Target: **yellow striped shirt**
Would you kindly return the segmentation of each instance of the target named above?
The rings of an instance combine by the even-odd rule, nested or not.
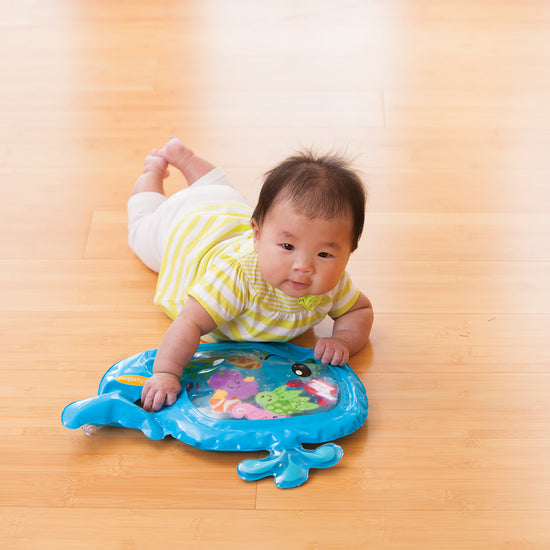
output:
[[[155,301],[171,318],[175,318],[183,306],[188,296],[195,298],[205,309],[218,326],[211,336],[218,340],[252,341],[289,340],[301,334],[319,322],[327,315],[336,318],[348,311],[358,298],[359,292],[345,271],[337,286],[328,293],[321,296],[312,296],[298,301],[265,282],[261,276],[254,247],[250,223],[251,207],[241,204],[206,206],[188,215],[177,225],[168,241],[158,279]]]

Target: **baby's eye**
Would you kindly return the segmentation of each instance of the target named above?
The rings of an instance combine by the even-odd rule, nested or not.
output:
[[[282,243],[281,246],[283,249],[291,251],[292,250],[294,250],[294,246],[292,244],[288,243]]]
[[[323,258],[327,258],[331,256],[331,254],[327,252],[321,252],[317,255],[319,255],[319,257]]]

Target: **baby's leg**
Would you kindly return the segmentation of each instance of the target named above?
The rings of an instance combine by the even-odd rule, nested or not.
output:
[[[145,158],[143,173],[137,178],[128,201],[128,212],[129,246],[143,262],[151,269],[158,272],[160,268],[162,259],[162,249],[158,244],[159,225],[154,213],[166,200],[163,183],[164,178],[168,177],[167,162],[159,156],[150,155]]]
[[[169,164],[180,170],[190,186],[203,176],[216,168],[213,164],[206,160],[195,155],[192,150],[186,147],[178,138],[172,137],[161,150],[153,150],[153,155],[157,155],[165,160]]]
[[[136,181],[132,190],[131,195],[143,192],[156,192],[165,195],[163,181],[169,174],[167,168],[169,163],[160,156],[148,155],[145,160],[143,172]]]

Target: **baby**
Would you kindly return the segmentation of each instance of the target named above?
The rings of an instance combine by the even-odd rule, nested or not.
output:
[[[267,174],[256,207],[253,211],[245,199],[231,184],[222,170],[196,155],[176,138],[171,138],[161,150],[156,149],[146,158],[144,171],[135,183],[128,205],[130,246],[146,265],[159,273],[155,301],[173,320],[158,349],[151,376],[142,390],[142,405],[147,410],[155,410],[174,404],[181,390],[180,381],[183,370],[197,350],[201,336],[208,335],[217,340],[253,341],[289,340],[303,333],[328,315],[334,319],[332,335],[318,340],[314,350],[315,358],[325,364],[342,365],[368,342],[374,312],[368,298],[356,288],[345,270],[351,253],[356,249],[363,228],[366,193],[358,176],[338,157],[303,153],[287,159]],[[162,181],[168,174],[168,165],[181,171],[190,186],[166,198]]]

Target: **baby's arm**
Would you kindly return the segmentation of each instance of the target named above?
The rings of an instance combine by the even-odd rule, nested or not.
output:
[[[315,358],[325,364],[339,365],[343,365],[348,362],[349,358],[365,346],[369,338],[370,332],[373,322],[373,311],[371,303],[365,295],[361,293],[351,309],[334,321],[332,337],[320,338],[316,345],[314,352]]]
[[[164,404],[169,406],[174,404],[181,390],[180,380],[183,370],[192,358],[199,345],[201,336],[210,332],[216,328],[215,322],[202,306],[194,298],[189,298],[179,315],[173,322],[167,331],[158,349],[153,368],[153,375],[146,383],[142,392],[142,405],[145,410],[154,411],[160,410]]]

